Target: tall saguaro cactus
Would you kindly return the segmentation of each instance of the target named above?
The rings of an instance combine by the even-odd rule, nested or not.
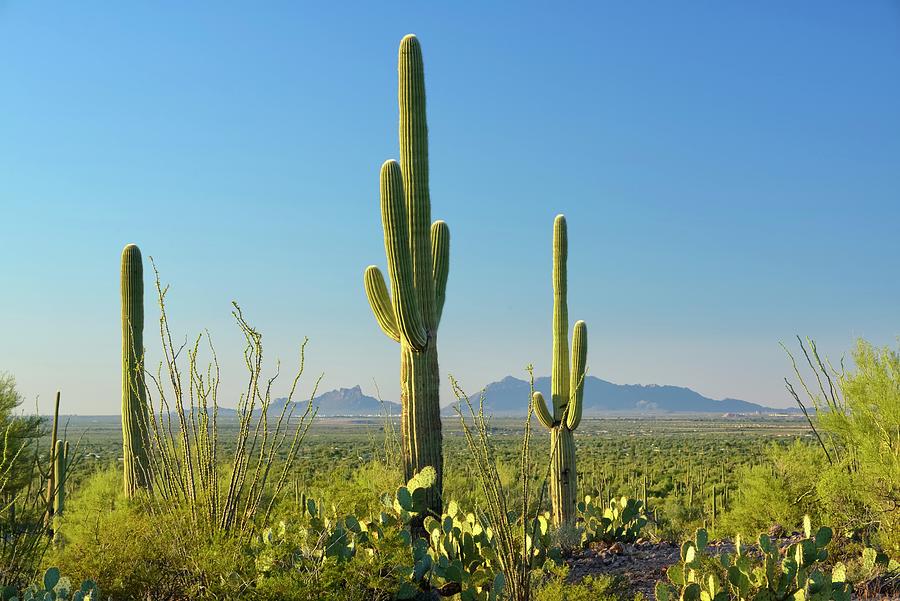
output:
[[[449,228],[443,220],[432,223],[428,178],[428,152],[423,60],[419,40],[413,35],[407,35],[401,42],[399,52],[399,119],[400,163],[390,159],[382,165],[380,174],[381,210],[390,286],[390,294],[379,267],[369,265],[364,274],[365,291],[378,324],[389,337],[401,344],[401,435],[405,477],[409,479],[425,467],[433,466],[437,473],[436,485],[427,490],[427,508],[441,515],[442,463],[442,438],[439,402],[439,377],[437,347],[437,331],[443,309],[449,265]]]
[[[577,499],[577,482],[575,448],[573,433],[581,421],[587,350],[587,327],[583,321],[576,322],[573,333],[571,366],[567,342],[568,328],[567,288],[567,229],[565,217],[559,214],[554,221],[553,248],[553,288],[554,292],[551,391],[551,408],[540,392],[535,392],[533,400],[535,412],[539,420],[551,433],[551,475],[549,484],[553,519],[556,526],[574,522]]]
[[[56,493],[56,485],[58,477],[56,473],[56,451],[58,436],[59,411],[61,392],[57,391],[56,395],[54,415],[51,432],[50,457],[47,482],[47,511],[48,525],[52,527],[55,502],[54,501]]]
[[[144,319],[142,258],[139,248],[132,243],[123,249],[121,267],[122,333],[122,419],[124,466],[124,489],[127,496],[132,496],[137,489],[149,487],[149,465],[147,453],[147,442],[149,418],[143,369],[144,356],[143,335]]]

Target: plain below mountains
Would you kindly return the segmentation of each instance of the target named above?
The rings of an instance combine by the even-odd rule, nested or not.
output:
[[[587,416],[614,413],[637,414],[684,413],[752,414],[793,413],[795,409],[777,409],[742,400],[728,398],[719,400],[708,398],[689,388],[665,385],[624,385],[616,384],[588,375],[585,385],[583,414]],[[318,415],[325,417],[345,416],[349,417],[390,415],[399,416],[401,408],[398,403],[379,400],[363,393],[360,386],[329,391],[314,398],[313,404],[318,408]],[[486,413],[498,416],[525,416],[531,387],[527,381],[509,376],[484,388]],[[535,387],[549,399],[550,377],[535,379]],[[286,398],[272,401],[270,412],[279,413],[284,406]],[[453,404],[442,408],[442,416],[456,416]],[[472,402],[477,406],[480,394],[472,397]]]

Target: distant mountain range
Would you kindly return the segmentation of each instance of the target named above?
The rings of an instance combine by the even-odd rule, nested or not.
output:
[[[398,403],[387,401],[383,403],[376,398],[364,394],[359,385],[352,388],[342,388],[323,393],[313,399],[313,406],[318,408],[318,416],[328,417],[341,416],[375,416],[382,415],[386,412],[396,416],[400,415],[401,407]],[[279,398],[272,401],[270,405],[269,414],[279,414],[287,402],[287,398]],[[295,416],[300,409],[305,407],[306,400],[295,401]],[[226,409],[227,413],[236,414],[235,409]]]
[[[729,398],[717,400],[706,397],[688,388],[665,385],[625,385],[615,384],[589,375],[585,380],[583,416],[611,413],[784,413],[792,410],[771,408],[747,401]],[[527,412],[530,389],[529,382],[509,376],[500,381],[489,384],[484,391],[486,413],[498,416],[520,416]],[[550,377],[535,378],[535,389],[543,393],[549,403]],[[442,410],[442,415],[455,415],[454,407],[450,405]],[[481,394],[472,396],[473,403],[478,403]]]
[[[793,413],[796,409],[777,409],[742,400],[729,398],[717,400],[706,397],[688,388],[665,385],[619,385],[589,375],[585,381],[585,389],[583,414],[587,416],[614,413],[719,413]],[[398,416],[402,409],[398,403],[379,400],[363,393],[359,385],[352,388],[342,388],[324,393],[314,398],[313,403],[318,409],[318,415],[324,417],[345,416],[349,417],[383,415],[385,411]],[[527,411],[530,387],[527,381],[510,376],[490,384],[485,388],[485,407],[487,413],[498,416],[523,416]],[[535,379],[535,386],[549,401],[550,377]],[[287,401],[286,397],[272,401],[270,412],[279,413]],[[454,403],[443,408],[442,416],[455,416]],[[234,414],[235,410],[220,408],[224,414]],[[477,404],[480,393],[470,399]]]

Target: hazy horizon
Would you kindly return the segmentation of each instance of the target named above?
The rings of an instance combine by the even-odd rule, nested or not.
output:
[[[230,315],[232,298],[262,333],[269,369],[282,360],[282,397],[304,336],[310,337],[301,397],[323,371],[322,391],[359,384],[367,394],[399,398],[399,347],[380,332],[363,293],[363,269],[385,264],[378,196],[378,167],[398,154],[396,52],[402,35],[416,32],[423,46],[428,100],[432,217],[447,220],[451,232],[450,273],[439,343],[444,406],[452,400],[446,376],[453,374],[469,393],[508,374],[523,379],[529,362],[541,376],[550,372],[551,226],[556,213],[566,213],[569,229],[569,317],[589,324],[589,374],[617,383],[682,385],[714,399],[735,398],[780,408],[793,405],[782,384],[792,365],[778,343],[809,335],[833,361],[849,353],[857,337],[895,347],[900,282],[890,270],[900,250],[900,9],[887,0],[862,4],[811,2],[658,6],[575,4],[562,15],[527,2],[514,11],[464,1],[452,7],[248,5],[158,3],[152,5],[58,4],[50,12],[33,3],[0,3],[0,71],[6,84],[0,98],[0,272],[3,276],[0,370],[14,374],[29,410],[37,396],[43,413],[61,388],[64,414],[116,414],[120,403],[119,261],[123,245],[136,242],[144,253],[148,366],[160,358],[150,256],[172,288],[166,300],[177,340],[210,330],[224,371],[220,404],[229,406],[244,382],[240,334]]]

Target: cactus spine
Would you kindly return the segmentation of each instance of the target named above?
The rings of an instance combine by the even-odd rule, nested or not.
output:
[[[541,393],[535,391],[533,401],[535,412],[539,420],[551,433],[551,474],[549,483],[553,520],[556,525],[570,524],[574,522],[577,499],[577,481],[574,438],[573,433],[581,421],[587,350],[587,328],[583,320],[575,323],[572,341],[572,360],[570,364],[567,342],[568,326],[567,291],[567,229],[565,217],[559,214],[554,221],[553,248],[553,287],[554,291],[551,390],[551,406],[549,407]]]
[[[149,487],[149,468],[147,452],[147,441],[149,418],[143,369],[144,354],[143,337],[144,318],[142,257],[139,248],[132,243],[123,249],[121,267],[122,335],[122,415],[124,470],[124,488],[126,496],[131,497],[137,489]]]
[[[391,289],[389,294],[382,272],[375,266],[367,267],[364,276],[365,290],[376,320],[387,336],[400,343],[401,357],[401,439],[405,479],[410,479],[426,466],[433,466],[437,473],[436,484],[427,490],[426,508],[441,516],[442,462],[442,438],[439,408],[439,377],[436,335],[444,303],[449,264],[449,228],[442,220],[431,223],[428,172],[426,109],[422,53],[418,38],[408,34],[401,42],[399,52],[399,114],[400,163],[390,159],[382,165],[380,176],[381,206],[385,248]]]

